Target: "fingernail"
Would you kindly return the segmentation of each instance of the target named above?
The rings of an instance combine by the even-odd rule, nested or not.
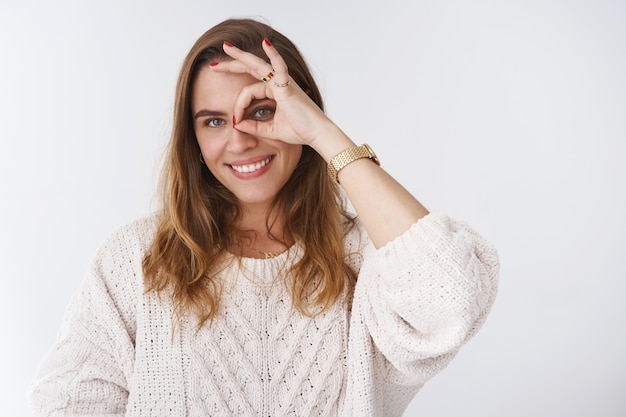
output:
[[[236,119],[234,115],[233,114],[232,121],[233,125],[236,125],[237,121],[236,123]]]
[[[224,41],[223,44],[229,47],[233,47],[233,46],[230,42],[226,41]]]
[[[212,67],[216,66],[220,63],[218,62],[211,62],[209,65]]]
[[[268,38],[264,38],[264,41],[266,45],[271,47],[272,45],[272,44]]]

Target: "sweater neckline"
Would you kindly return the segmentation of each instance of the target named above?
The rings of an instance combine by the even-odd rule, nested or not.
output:
[[[238,259],[246,266],[256,266],[278,264],[282,264],[292,256],[296,256],[302,252],[301,244],[297,241],[284,251],[277,255],[273,257],[263,258],[258,258],[243,256],[232,254],[231,255],[234,259]]]

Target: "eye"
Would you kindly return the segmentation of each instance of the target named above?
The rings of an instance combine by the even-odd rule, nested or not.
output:
[[[225,124],[225,120],[224,119],[216,118],[209,118],[204,121],[204,125],[211,128],[216,128],[221,126]]]
[[[251,116],[252,119],[261,120],[268,120],[272,118],[274,114],[275,110],[273,107],[262,107],[255,109]]]

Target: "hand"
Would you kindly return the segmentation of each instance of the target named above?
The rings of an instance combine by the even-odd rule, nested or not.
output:
[[[326,126],[334,126],[322,111],[295,82],[289,75],[287,65],[276,49],[271,44],[269,40],[265,39],[262,44],[263,49],[270,60],[270,63],[250,53],[243,51],[225,41],[223,49],[234,60],[221,62],[210,66],[214,72],[246,73],[257,79],[270,78],[266,81],[260,81],[244,88],[236,101],[234,115],[236,121],[235,128],[243,132],[256,136],[283,141],[288,143],[297,144],[313,145],[318,137],[323,136],[322,131]],[[250,119],[243,119],[247,107],[255,100],[267,98],[275,101],[276,107],[273,119],[264,121],[258,121]]]

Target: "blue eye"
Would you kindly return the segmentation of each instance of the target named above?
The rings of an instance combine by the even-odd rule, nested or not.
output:
[[[259,119],[264,120],[262,119],[267,119],[273,116],[274,112],[274,108],[266,107],[262,107],[257,109],[253,112],[252,117],[254,119]]]
[[[216,128],[221,126],[225,124],[225,122],[223,119],[215,118],[211,118],[213,119],[208,119],[204,122],[205,126],[211,127],[212,128]]]

